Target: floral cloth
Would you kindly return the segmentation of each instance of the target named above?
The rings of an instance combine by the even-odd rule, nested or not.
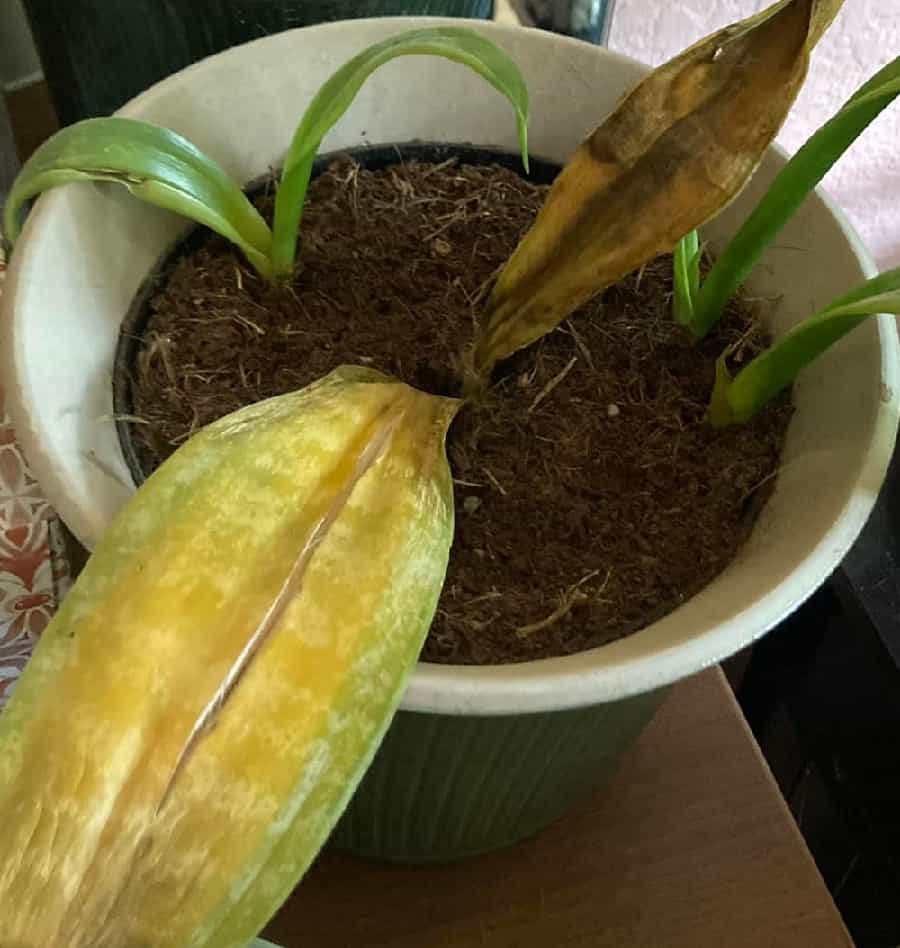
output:
[[[69,583],[69,573],[59,522],[42,495],[17,446],[13,429],[7,414],[0,388],[0,710],[4,705],[38,638],[49,622]],[[5,261],[0,248],[0,294],[5,273]]]

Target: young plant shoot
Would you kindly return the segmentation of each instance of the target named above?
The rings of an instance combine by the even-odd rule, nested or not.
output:
[[[473,30],[455,27],[434,27],[405,32],[372,46],[349,61],[325,82],[302,116],[286,156],[277,193],[272,232],[239,187],[216,162],[177,133],[145,122],[121,117],[88,119],[63,129],[42,145],[24,165],[12,188],[5,206],[3,224],[7,239],[14,243],[20,231],[23,204],[45,190],[75,181],[113,181],[126,187],[137,198],[180,214],[215,231],[240,248],[254,268],[265,278],[287,277],[293,269],[302,210],[315,156],[325,135],[348,109],[365,80],[380,66],[402,55],[434,55],[465,65],[477,73],[508,99],[514,108],[523,163],[527,169],[528,96],[525,82],[514,62],[494,44]]]
[[[700,248],[698,234],[692,230],[679,243],[675,252],[675,296],[673,301],[675,317],[700,339],[716,324],[727,302],[744,281],[765,250],[828,171],[868,126],[900,93],[900,57],[888,64],[856,91],[843,107],[804,144],[779,173],[752,213],[718,256],[702,284],[699,275]]]
[[[792,383],[800,371],[869,316],[883,314],[900,314],[900,267],[874,277],[840,297],[823,309],[791,329],[768,349],[755,358],[732,378],[727,366],[728,351],[717,360],[715,386],[711,398],[709,412],[710,422],[717,427],[749,420],[781,391]]]
[[[900,93],[900,58],[896,58],[860,87],[832,119],[823,125],[786,164],[743,225],[715,261],[704,281],[699,275],[702,250],[696,230],[689,233],[679,242],[674,254],[674,317],[700,339],[715,325],[728,301],[746,278],[767,247],[822,178],[865,129]],[[757,357],[732,380],[726,366],[727,352],[718,362],[716,387],[710,405],[710,420],[717,426],[747,420],[796,377],[798,372],[870,314],[897,312],[898,271],[892,271],[864,283],[790,331],[767,352]]]

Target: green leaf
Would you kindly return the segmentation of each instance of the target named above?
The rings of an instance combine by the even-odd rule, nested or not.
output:
[[[42,145],[26,163],[14,183],[4,210],[4,228],[8,239],[14,242],[19,235],[23,205],[30,199],[50,188],[77,181],[109,181],[123,185],[135,196],[149,203],[178,213],[212,229],[239,247],[259,272],[268,276],[271,235],[265,222],[237,185],[218,164],[177,133],[153,124],[129,118],[109,117],[85,120],[63,129]]]
[[[717,259],[695,300],[692,332],[699,338],[705,335],[718,320],[726,303],[746,278],[766,248],[821,179],[865,129],[900,93],[900,56],[882,69],[856,92],[833,118],[820,128],[785,165],[757,206]]]
[[[697,230],[692,230],[680,240],[674,251],[673,259],[674,277],[673,312],[677,321],[683,325],[689,325],[693,319],[694,300],[699,289],[700,273],[699,267],[701,254],[699,243],[699,236]]]
[[[791,330],[732,378],[725,367],[726,352],[718,361],[716,383],[710,404],[709,415],[712,424],[717,427],[748,420],[794,380],[800,371],[869,316],[888,313],[900,315],[900,267],[864,282]]]
[[[408,55],[435,55],[466,65],[481,76],[510,101],[514,108],[523,163],[528,168],[527,138],[528,94],[524,79],[510,57],[483,36],[469,29],[456,27],[434,27],[409,31],[392,37],[365,50],[345,64],[325,82],[303,115],[286,156],[281,182],[276,199],[272,261],[276,275],[286,275],[292,272],[303,205],[316,153],[325,135],[346,111],[368,77],[380,66],[398,57]]]

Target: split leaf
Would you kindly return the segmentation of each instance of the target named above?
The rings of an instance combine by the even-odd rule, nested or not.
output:
[[[252,405],[201,430],[152,475],[115,520],[42,638],[0,722],[0,927],[3,943],[28,948],[111,948],[124,945],[182,945],[211,948],[245,944],[260,930],[307,868],[349,799],[388,726],[430,624],[445,574],[453,528],[452,480],[444,451],[444,435],[459,402],[420,393],[370,369],[340,369],[305,390]]]

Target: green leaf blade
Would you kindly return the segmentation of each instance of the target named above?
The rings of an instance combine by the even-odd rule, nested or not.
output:
[[[303,205],[316,153],[325,135],[344,114],[367,79],[380,66],[400,56],[413,55],[434,55],[462,64],[473,70],[509,100],[515,111],[517,130],[524,166],[528,169],[527,134],[528,112],[528,94],[524,79],[512,59],[488,39],[473,30],[457,27],[435,27],[413,30],[394,36],[363,51],[340,68],[325,82],[308,107],[299,124],[287,153],[276,201],[272,260],[275,273],[282,276],[290,273],[293,267]]]
[[[683,325],[691,325],[693,318],[695,297],[699,289],[699,270],[700,252],[698,231],[692,230],[679,241],[673,253],[673,311],[676,321]]]
[[[719,256],[708,275],[696,299],[691,330],[701,339],[717,322],[725,305],[759,260],[765,250],[817,184],[874,119],[900,95],[900,56],[882,69],[859,89],[833,118],[824,124],[797,152],[779,173],[760,202]]]
[[[793,382],[799,372],[868,317],[881,314],[900,314],[900,267],[865,282],[793,328],[767,350],[755,358],[732,379],[725,380],[719,374],[710,407],[710,421],[716,425],[747,421],[781,391]],[[727,400],[727,411],[722,409]]]
[[[271,235],[265,222],[237,185],[218,164],[177,133],[150,123],[122,117],[87,119],[63,129],[41,146],[25,165],[14,183],[4,210],[4,229],[9,240],[14,242],[20,234],[22,210],[27,201],[48,189],[75,181],[105,181],[121,184],[141,200],[180,214],[209,227],[240,247],[258,270],[267,270]]]

